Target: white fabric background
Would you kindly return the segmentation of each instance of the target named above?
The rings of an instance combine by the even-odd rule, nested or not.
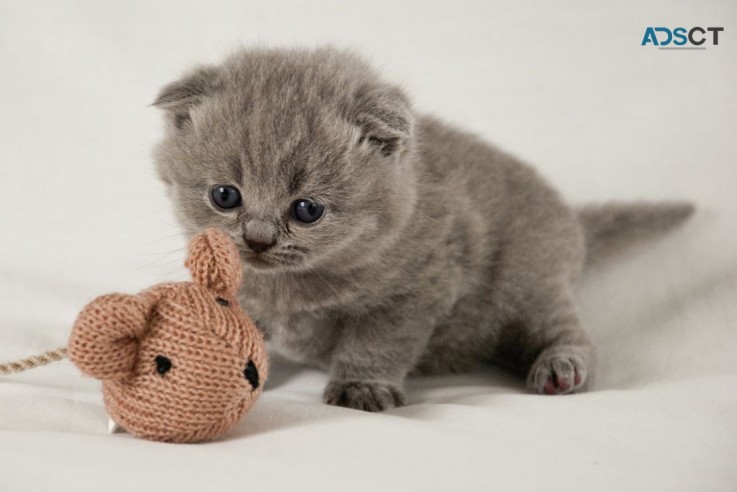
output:
[[[413,95],[416,106],[471,129],[535,164],[572,201],[687,198],[699,204],[700,212],[686,227],[589,275],[581,288],[582,314],[600,349],[597,391],[568,398],[527,395],[521,383],[489,369],[471,375],[409,380],[407,407],[376,415],[321,405],[325,374],[274,360],[272,377],[260,402],[225,441],[200,445],[164,445],[107,433],[98,382],[82,377],[68,361],[0,380],[0,490],[310,490],[737,490],[737,244],[736,235],[737,4],[728,1],[692,2],[559,2],[302,1],[254,2],[233,0],[201,2],[0,2],[0,360],[10,360],[64,345],[77,311],[93,297],[111,291],[135,292],[161,280],[187,278],[181,264],[183,243],[151,164],[150,150],[161,131],[160,114],[149,106],[159,88],[195,62],[219,60],[238,43],[276,45],[333,43],[358,49]],[[719,46],[702,51],[661,51],[639,45],[647,25],[724,26]]]

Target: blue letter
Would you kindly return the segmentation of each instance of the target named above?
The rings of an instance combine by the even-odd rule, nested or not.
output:
[[[671,31],[667,28],[661,27],[657,27],[656,26],[655,31],[660,32],[665,32],[667,35],[667,39],[663,42],[660,43],[661,46],[666,46],[670,43],[672,39],[672,35]]]
[[[647,44],[648,43],[652,43],[656,46],[658,45],[658,41],[653,28],[651,27],[647,27],[646,30],[645,35],[642,41],[641,46],[643,46]]]
[[[685,45],[687,40],[686,35],[687,30],[682,27],[678,27],[673,30],[673,35],[675,39],[673,44],[680,46]]]

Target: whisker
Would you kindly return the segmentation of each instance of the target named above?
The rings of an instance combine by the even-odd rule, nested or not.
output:
[[[141,256],[150,256],[155,255],[158,257],[146,263],[145,263],[139,267],[134,268],[134,270],[142,269],[147,268],[154,266],[168,265],[177,262],[182,262],[183,260],[181,257],[186,248],[179,248],[168,252],[158,253],[141,253]],[[171,261],[172,255],[177,255],[177,257]]]
[[[275,252],[270,256],[277,258],[281,258],[293,260],[299,260],[304,259],[302,255],[295,254],[291,254],[279,252]]]
[[[139,270],[148,269],[154,267],[163,267],[175,264],[183,263],[183,259],[179,258],[175,258],[168,261],[163,262],[159,259],[149,262],[143,265],[131,268],[131,271],[135,271]]]
[[[170,256],[170,255],[184,252],[188,248],[184,247],[180,247],[182,248],[177,248],[175,249],[162,252],[140,253],[138,255],[145,256],[162,255],[162,257]]]
[[[166,280],[168,279],[171,280],[170,278],[173,274],[178,272],[182,270],[186,270],[183,265],[181,265],[177,267],[164,274],[163,278]]]
[[[286,245],[282,248],[289,251],[295,251],[305,253],[309,252],[309,249],[305,247],[297,245]]]
[[[187,237],[187,233],[181,232],[179,233],[178,233],[156,239],[149,241],[144,242],[140,242],[139,245],[148,245],[160,242],[166,240],[174,238],[185,238]]]

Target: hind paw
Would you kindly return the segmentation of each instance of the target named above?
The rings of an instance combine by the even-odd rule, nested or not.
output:
[[[547,350],[540,355],[531,368],[527,380],[527,385],[529,389],[540,394],[558,395],[579,392],[585,389],[588,373],[584,359],[574,348],[566,349],[557,348],[553,351]]]

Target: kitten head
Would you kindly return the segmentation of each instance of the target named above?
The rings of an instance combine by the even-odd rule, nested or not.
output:
[[[327,48],[315,50],[262,49],[238,51],[221,65],[200,67],[162,89],[154,105],[166,111],[167,133],[154,154],[159,175],[167,186],[180,221],[191,235],[213,225],[227,231],[236,242],[245,265],[257,270],[309,270],[322,265],[349,267],[377,259],[396,239],[414,206],[413,141],[413,116],[407,97],[396,87],[383,83],[363,61],[349,53]]]

